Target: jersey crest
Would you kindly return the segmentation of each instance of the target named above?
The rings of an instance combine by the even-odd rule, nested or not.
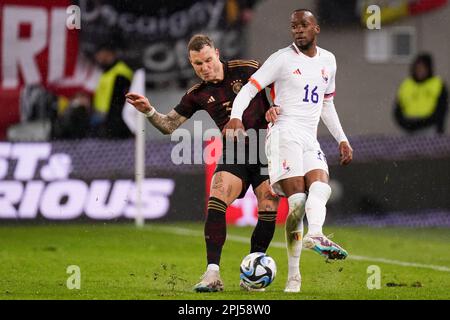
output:
[[[242,82],[239,78],[238,80],[234,80],[231,84],[233,92],[237,95],[243,86]]]
[[[325,84],[328,84],[329,76],[329,75],[325,68],[322,68],[321,72],[322,76],[323,79]]]

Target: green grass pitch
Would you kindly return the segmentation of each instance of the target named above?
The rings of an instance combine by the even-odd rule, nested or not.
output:
[[[297,294],[287,294],[283,292],[287,270],[287,263],[283,226],[278,226],[268,254],[276,260],[278,271],[275,280],[264,292],[242,292],[239,286],[239,266],[242,259],[248,252],[252,228],[228,226],[228,236],[223,252],[221,264],[221,273],[226,289],[219,293],[195,293],[191,289],[205,270],[205,249],[202,223],[181,224],[163,224],[149,223],[140,230],[129,224],[103,224],[0,226],[0,299],[140,299],[205,300],[213,299],[240,300],[373,299],[450,299],[450,233],[448,229],[377,228],[326,226],[325,233],[335,233],[334,239],[350,252],[347,260],[328,263],[314,252],[303,250],[301,264],[302,280],[302,292]],[[370,265],[379,266],[381,273],[381,289],[367,289],[367,282],[371,274],[367,270]],[[67,289],[67,279],[72,275],[66,271],[71,264],[80,267],[80,289]]]

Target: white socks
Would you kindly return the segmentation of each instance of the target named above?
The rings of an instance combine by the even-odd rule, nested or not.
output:
[[[285,233],[288,258],[288,278],[300,273],[299,272],[299,264],[302,247],[303,227],[303,220],[305,211],[306,193],[297,193],[292,195],[288,198],[289,208],[289,213],[285,225]]]
[[[215,264],[208,264],[207,269],[207,271],[219,271],[219,265]]]
[[[326,204],[331,194],[331,189],[329,185],[322,182],[317,181],[312,183],[309,189],[308,197],[306,203],[305,209],[308,222],[308,234],[322,234],[322,226],[324,225],[326,214]]]

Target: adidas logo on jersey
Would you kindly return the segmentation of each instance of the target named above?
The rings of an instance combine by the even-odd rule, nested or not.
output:
[[[207,103],[211,103],[216,101],[215,100],[213,96],[209,96],[211,97],[209,98]]]
[[[298,69],[297,69],[292,73],[295,74],[301,75],[301,71]]]

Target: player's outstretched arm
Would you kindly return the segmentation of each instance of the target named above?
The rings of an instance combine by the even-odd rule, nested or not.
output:
[[[170,134],[185,122],[187,118],[181,115],[174,110],[172,110],[166,115],[157,112],[155,108],[151,104],[147,98],[141,95],[133,93],[126,94],[127,102],[134,106],[137,110],[143,113],[148,119],[151,124],[161,132],[164,134]]]

